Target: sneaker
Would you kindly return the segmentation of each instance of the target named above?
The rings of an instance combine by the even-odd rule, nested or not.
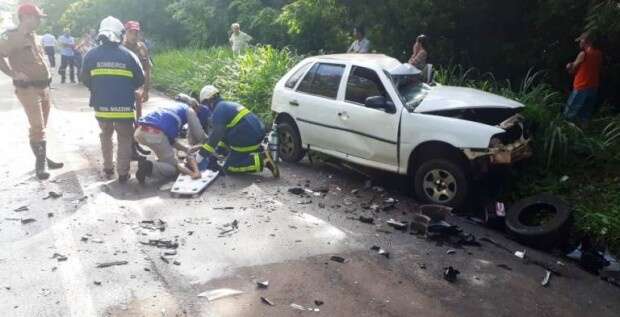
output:
[[[122,184],[126,184],[130,178],[130,175],[119,175],[118,180],[119,183]]]
[[[268,150],[264,150],[263,153],[263,158],[264,166],[271,171],[272,174],[274,178],[279,178],[280,176],[279,168],[278,167],[272,158],[271,155]]]

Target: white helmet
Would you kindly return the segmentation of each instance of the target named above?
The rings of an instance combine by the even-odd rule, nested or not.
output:
[[[200,102],[203,102],[204,100],[208,100],[212,98],[216,95],[219,94],[219,91],[215,86],[211,85],[207,85],[202,88],[199,98],[200,98]]]
[[[110,41],[116,43],[121,43],[123,35],[125,31],[125,28],[122,22],[116,18],[112,17],[113,16],[109,16],[102,20],[100,26],[98,37],[104,36]]]

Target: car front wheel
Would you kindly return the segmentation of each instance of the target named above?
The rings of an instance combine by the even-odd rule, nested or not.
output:
[[[419,166],[414,174],[414,188],[417,198],[425,203],[445,205],[456,208],[461,206],[465,202],[469,189],[469,182],[465,170],[461,165],[446,159],[430,159]]]
[[[304,157],[305,153],[303,149],[300,136],[297,128],[288,122],[283,122],[278,125],[279,143],[279,150],[280,156],[284,161],[289,162],[298,162]]]

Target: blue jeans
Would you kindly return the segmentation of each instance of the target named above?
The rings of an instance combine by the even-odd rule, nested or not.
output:
[[[584,122],[588,121],[591,117],[596,105],[598,96],[598,88],[588,88],[581,90],[574,90],[569,97],[567,104],[564,110],[564,116],[567,120],[575,122],[576,121]]]

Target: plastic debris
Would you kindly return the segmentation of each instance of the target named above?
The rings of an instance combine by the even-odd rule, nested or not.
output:
[[[333,261],[340,263],[345,263],[346,261],[346,259],[340,256],[331,256],[330,260]]]
[[[290,307],[294,309],[305,311],[306,309],[306,308],[302,306],[295,303],[291,303],[293,304],[290,304]]]
[[[114,262],[98,263],[96,266],[96,268],[105,268],[115,266],[119,266],[126,265],[130,262],[126,261],[112,261]]]
[[[28,211],[29,209],[29,207],[24,205],[25,206],[21,206],[13,210],[15,212],[19,212]]]
[[[376,251],[378,254],[383,256],[387,258],[390,258],[390,253],[387,251],[376,245],[371,247],[371,250]]]
[[[54,253],[52,257],[52,259],[56,259],[59,262],[67,261],[68,257],[64,255],[58,253]]]
[[[32,218],[22,218],[21,220],[21,224],[24,225],[32,223],[37,221],[36,219]]]
[[[446,251],[446,254],[451,255],[455,254],[456,252],[456,250],[452,249],[450,249]]]
[[[515,256],[519,258],[524,259],[526,255],[526,250],[522,251],[516,251],[514,254]]]
[[[93,282],[95,284],[93,285],[101,286],[102,284],[102,282],[97,280]]]
[[[549,285],[549,283],[551,276],[551,271],[546,271],[546,274],[544,278],[541,283],[542,286],[545,287]]]
[[[156,219],[158,220],[144,220],[139,223],[139,224],[141,228],[150,230],[155,231],[165,231],[166,226],[166,222],[160,219]]]
[[[358,219],[359,219],[360,222],[368,224],[374,224],[374,220],[375,220],[373,217],[369,216],[360,215]]]
[[[198,297],[207,298],[208,301],[213,301],[224,298],[239,295],[244,293],[243,291],[227,288],[220,288],[222,289],[217,289],[206,291],[202,293],[199,294]]]
[[[401,231],[407,230],[408,226],[408,224],[404,222],[397,221],[393,219],[391,219],[386,222],[386,223],[390,226],[398,230],[403,230]]]
[[[457,277],[460,273],[459,271],[455,269],[451,266],[444,268],[444,271],[443,276],[445,280],[451,283],[452,283],[456,282],[457,278]]]
[[[272,301],[265,297],[261,297],[261,301],[266,304],[270,306],[275,306],[275,305]]]
[[[58,193],[53,191],[50,191],[47,196],[42,199],[46,200],[51,198],[52,199],[56,199],[62,197],[63,195],[62,193]]]
[[[314,302],[316,306],[321,306],[325,303],[323,301],[319,300],[315,300]]]
[[[256,283],[258,287],[258,288],[267,289],[269,286],[269,281],[267,280],[265,281],[260,281],[256,282]]]
[[[159,248],[177,249],[179,245],[178,242],[170,240],[152,239],[151,239],[147,242],[140,241],[141,244],[146,245],[153,246]]]
[[[290,188],[289,187],[288,192],[295,195],[302,195],[306,192],[305,191],[303,188],[297,187],[293,187],[295,188]]]

